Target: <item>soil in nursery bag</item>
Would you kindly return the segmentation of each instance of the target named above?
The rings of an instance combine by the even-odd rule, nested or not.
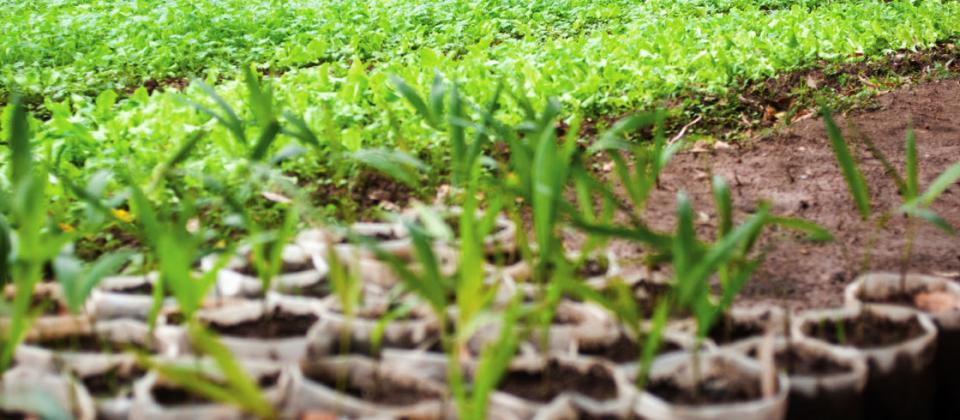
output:
[[[707,336],[717,344],[721,345],[752,337],[763,335],[765,332],[764,326],[751,322],[741,322],[728,318],[724,318],[716,322],[712,328],[708,331]]]
[[[831,358],[810,352],[803,351],[793,348],[793,349],[777,351],[774,357],[775,363],[778,368],[786,371],[788,375],[813,376],[823,376],[842,373],[850,371],[849,367]],[[752,348],[747,354],[752,358],[758,357],[756,348]]]
[[[285,294],[297,296],[317,298],[319,299],[329,297],[332,293],[331,285],[326,281],[318,281],[311,285],[304,287],[291,290],[284,292]]]
[[[581,344],[578,350],[580,355],[602,358],[618,364],[622,364],[638,362],[641,356],[642,346],[625,334],[620,334],[618,338],[612,342],[608,343],[589,343]],[[682,350],[682,347],[672,341],[662,340],[657,354],[663,354],[675,351]]]
[[[916,319],[911,318],[906,322],[899,322],[883,317],[875,315],[870,312],[866,312],[854,319],[846,319],[839,321],[828,321],[812,326],[810,336],[838,345],[851,346],[864,349],[877,348],[901,343],[923,335],[924,331]]]
[[[930,352],[935,351],[935,344],[928,345],[922,353],[917,350],[911,350],[903,345],[925,335],[926,331],[915,316],[902,320],[892,320],[870,311],[864,311],[859,316],[838,321],[825,321],[806,325],[808,335],[837,345],[850,346],[866,351],[876,352],[874,356],[868,356],[868,380],[863,393],[863,417],[869,419],[929,419],[933,413],[933,398],[936,392],[936,382],[931,364],[933,356]],[[920,362],[928,358],[930,362]]]
[[[518,370],[509,371],[503,378],[498,387],[499,390],[519,397],[528,400],[544,403],[551,401],[563,392],[575,392],[599,401],[615,399],[618,395],[617,386],[613,376],[599,365],[591,366],[586,372],[582,372],[572,367],[563,365],[555,360],[549,360],[543,369],[534,371]]]
[[[648,386],[647,391],[672,404],[681,405],[697,406],[746,402],[762,399],[761,383],[756,379],[742,375],[735,371],[725,372],[721,370],[701,380],[697,385],[696,390],[677,384],[674,379],[666,378],[653,381]]]
[[[280,273],[294,273],[306,271],[314,269],[313,263],[308,258],[307,260],[295,262],[283,261],[281,265]],[[257,278],[258,274],[252,261],[252,257],[250,257],[246,264],[236,270],[239,273],[248,276]]]
[[[348,372],[339,372],[334,369],[312,369],[304,366],[304,375],[311,380],[359,399],[376,404],[391,406],[405,406],[438,398],[442,395],[412,384],[400,383],[389,378],[374,378],[375,386],[362,386],[350,380]]]
[[[293,314],[285,312],[277,308],[268,316],[262,316],[258,319],[233,324],[225,325],[214,322],[209,323],[210,328],[221,334],[234,337],[276,339],[305,336],[310,327],[319,319],[315,314]]]
[[[141,368],[125,369],[118,367],[114,367],[104,372],[97,374],[84,377],[82,381],[84,385],[93,398],[114,398],[130,392],[134,382],[142,377],[147,372]]]
[[[121,353],[130,350],[148,354],[153,353],[152,349],[133,342],[116,342],[92,333],[85,334],[69,335],[55,338],[51,337],[40,337],[33,339],[28,339],[27,343],[37,346],[56,351],[64,351],[88,353]]]
[[[0,419],[7,420],[37,420],[42,418],[35,414],[21,411],[9,410],[0,409]]]
[[[793,383],[791,383],[787,415],[787,420],[797,420],[823,418],[833,418],[855,420],[860,418],[862,395],[862,391],[852,386],[837,386],[827,387],[821,383],[813,394],[795,389]],[[774,356],[775,364],[779,370],[785,371],[791,379],[795,377],[816,378],[824,380],[835,375],[852,375],[855,367],[849,362],[845,363],[818,351],[813,351],[795,346],[778,348]],[[757,347],[753,347],[746,354],[752,358],[758,358]]]
[[[150,391],[156,403],[162,406],[171,406],[194,405],[212,404],[213,401],[205,397],[187,390],[183,388],[172,385],[162,385],[158,384]]]
[[[216,403],[213,400],[174,384],[158,383],[152,387],[151,392],[154,399],[159,405],[164,406],[201,405]],[[264,375],[257,380],[257,386],[261,389],[266,389],[275,386],[279,380],[280,374]]]

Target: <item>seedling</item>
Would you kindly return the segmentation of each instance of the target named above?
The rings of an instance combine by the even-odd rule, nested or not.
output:
[[[908,230],[901,266],[901,289],[906,291],[906,274],[909,266],[915,234],[912,222],[914,218],[921,218],[949,235],[956,235],[956,230],[950,223],[929,208],[951,185],[960,181],[960,162],[955,163],[943,172],[921,193],[919,182],[919,165],[915,133],[911,126],[907,132],[905,144],[905,176],[900,173],[870,139],[861,136],[872,154],[881,162],[886,172],[897,186],[903,203],[896,210],[888,211],[880,217],[885,221],[893,212],[907,216]],[[847,143],[832,117],[831,112],[828,108],[822,108],[821,113],[838,163],[844,175],[847,185],[864,221],[869,220],[873,214],[868,187],[857,163],[847,147]],[[877,228],[883,227],[883,222]]]
[[[9,278],[16,289],[8,324],[4,329],[4,338],[0,343],[0,373],[8,368],[16,348],[25,338],[34,318],[37,314],[31,303],[36,284],[42,280],[44,266],[56,256],[71,239],[70,235],[48,225],[46,187],[48,182],[46,172],[43,167],[34,163],[32,151],[29,116],[19,98],[15,98],[8,111],[9,119],[6,124],[10,133],[6,143],[10,150],[10,171],[11,191],[2,193],[10,198],[10,224],[0,218],[0,277]]]

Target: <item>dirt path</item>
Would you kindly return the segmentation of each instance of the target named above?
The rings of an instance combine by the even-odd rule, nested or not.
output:
[[[826,306],[841,303],[843,288],[863,269],[865,257],[872,254],[868,267],[872,269],[899,270],[907,225],[903,217],[894,217],[884,230],[877,231],[861,222],[837,166],[821,120],[810,119],[795,124],[772,137],[724,149],[701,152],[689,151],[679,155],[669,165],[662,179],[663,188],[655,193],[649,205],[648,220],[653,226],[672,230],[676,191],[688,191],[700,218],[702,235],[713,234],[716,220],[710,190],[710,173],[726,177],[734,192],[736,207],[741,213],[749,211],[759,199],[771,200],[775,213],[811,219],[830,229],[838,237],[834,243],[812,244],[787,231],[777,231],[760,247],[767,253],[766,261],[744,293],[743,301],[785,301],[796,307]],[[912,118],[916,130],[920,160],[921,189],[952,163],[960,160],[960,80],[949,80],[908,87],[879,98],[880,109],[836,118],[852,141],[851,123],[875,143],[899,169],[903,167],[903,147],[908,121]],[[924,223],[918,223],[918,236],[911,264],[913,271],[946,275],[960,280],[960,237],[952,237]],[[868,182],[877,213],[894,208],[900,203],[896,188],[879,163],[860,143],[854,149]],[[952,186],[940,199],[933,209],[956,226],[960,226],[960,186]],[[626,247],[619,250],[626,256],[637,254],[636,250]]]

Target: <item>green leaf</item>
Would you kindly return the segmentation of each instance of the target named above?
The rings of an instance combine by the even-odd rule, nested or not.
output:
[[[283,116],[289,122],[297,129],[297,131],[285,129],[284,133],[298,139],[299,140],[308,146],[318,149],[321,147],[320,141],[304,120],[299,116],[289,111],[284,111]]]
[[[188,329],[192,345],[203,354],[210,356],[216,363],[226,382],[231,397],[227,402],[232,402],[252,413],[264,418],[274,417],[273,409],[255,382],[242,368],[235,358],[230,350],[217,340],[216,336],[206,330],[201,326],[194,323]]]
[[[823,227],[813,222],[804,219],[775,216],[770,216],[769,223],[806,233],[808,240],[819,242],[826,242],[833,241],[834,237],[830,231]]]
[[[929,206],[945,191],[952,185],[956,183],[960,180],[960,162],[957,162],[942,173],[936,178],[919,198],[920,202],[925,206]]]
[[[358,162],[371,167],[409,186],[414,187],[418,185],[419,181],[419,176],[418,172],[427,168],[421,161],[410,155],[398,150],[380,149],[363,149],[352,153],[351,158]]]
[[[672,251],[674,259],[673,264],[678,277],[682,277],[691,269],[698,259],[699,249],[694,223],[694,219],[693,210],[687,194],[680,191],[677,195],[677,230]]]
[[[277,137],[281,129],[280,123],[272,119],[262,131],[250,155],[250,160],[257,162],[262,161],[265,157],[271,145]]]
[[[941,216],[931,210],[930,209],[918,206],[914,202],[901,207],[902,212],[911,216],[918,217],[927,221],[946,233],[952,235],[956,235],[957,231],[953,225]]]
[[[57,279],[63,289],[65,299],[71,311],[75,314],[79,314],[82,310],[84,304],[95,286],[106,277],[114,274],[127,262],[132,254],[129,250],[102,255],[98,260],[88,267],[83,267],[83,262],[71,255],[62,255],[57,257],[53,264]]]
[[[431,88],[429,97],[430,103],[430,113],[438,122],[443,114],[443,110],[445,91],[442,75],[438,72],[435,75]]]
[[[10,179],[14,185],[18,185],[32,173],[32,166],[33,166],[28,119],[26,108],[19,97],[14,97],[12,105],[12,112],[8,122],[10,136],[7,143],[11,151]]]
[[[13,251],[10,226],[7,224],[6,220],[2,214],[0,214],[0,288],[12,280],[11,279],[10,265]]]
[[[503,312],[501,325],[498,336],[495,342],[485,348],[481,354],[473,382],[473,389],[471,408],[478,411],[476,418],[484,418],[489,396],[503,377],[513,359],[519,344],[519,338],[516,332],[520,315],[520,299],[515,297]]]
[[[275,122],[276,120],[273,109],[273,103],[272,92],[268,85],[263,84],[258,76],[252,69],[251,65],[243,66],[244,79],[248,93],[248,102],[258,125],[265,127]]]
[[[454,83],[451,90],[448,117],[448,124],[450,132],[451,156],[451,165],[453,168],[453,181],[457,186],[464,182],[466,177],[466,169],[470,163],[465,161],[467,147],[465,141],[465,131],[464,126],[458,122],[464,119],[461,100],[458,85]]]
[[[245,145],[248,143],[244,129],[244,125],[235,112],[223,98],[211,87],[201,80],[195,80],[194,83],[196,84],[213,99],[216,104],[222,109],[224,114],[222,116],[204,105],[200,104],[189,99],[184,100],[199,111],[215,119],[230,131],[234,137],[240,144]]]
[[[833,120],[829,109],[825,108],[821,110],[830,142],[841,169],[849,190],[861,215],[862,219],[867,220],[871,214],[871,209],[869,193],[865,180],[848,148],[846,143],[839,129]]]
[[[719,221],[718,226],[718,238],[728,234],[732,228],[733,224],[732,200],[730,191],[728,186],[722,177],[718,176],[714,176],[712,180],[713,194],[718,217]]]
[[[416,112],[420,114],[423,119],[433,128],[440,129],[435,116],[428,107],[426,103],[420,95],[409,85],[401,78],[392,74],[390,77],[391,82],[395,85],[400,94],[413,106]]]
[[[915,132],[911,124],[908,128],[906,139],[905,154],[906,178],[906,199],[911,200],[917,197],[919,193],[918,157]]]

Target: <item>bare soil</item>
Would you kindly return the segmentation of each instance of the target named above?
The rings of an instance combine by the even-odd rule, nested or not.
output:
[[[867,270],[901,270],[908,223],[903,216],[893,216],[881,230],[877,228],[877,218],[867,223],[862,222],[837,165],[821,119],[812,118],[799,122],[770,137],[731,145],[695,147],[676,156],[663,173],[659,189],[652,194],[646,215],[647,222],[659,229],[673,230],[676,194],[681,190],[688,193],[699,216],[698,232],[705,238],[712,237],[717,227],[710,186],[712,174],[719,175],[728,181],[734,194],[736,211],[741,218],[753,211],[760,200],[770,200],[775,214],[809,219],[829,229],[837,237],[834,242],[823,244],[811,243],[795,232],[778,229],[757,247],[765,254],[765,262],[745,289],[741,301],[764,302],[803,308],[841,304],[843,288],[860,273]],[[919,151],[921,190],[954,162],[960,161],[960,119],[955,117],[960,107],[960,80],[946,80],[911,86],[878,98],[878,109],[835,117],[852,147],[869,186],[875,214],[895,210],[901,202],[898,191],[880,163],[854,135],[857,131],[873,141],[897,168],[903,168],[905,138],[910,120],[915,128]],[[909,266],[911,271],[934,274],[960,279],[960,240],[918,220],[915,224],[917,236]],[[952,185],[931,208],[954,225],[960,225],[960,187]],[[627,244],[617,246],[618,254],[627,258],[641,256],[640,248]]]

